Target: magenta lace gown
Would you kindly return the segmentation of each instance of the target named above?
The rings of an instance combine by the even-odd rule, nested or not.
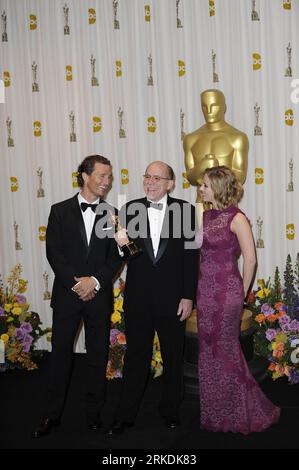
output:
[[[264,394],[250,372],[248,368],[239,343],[240,319],[243,308],[244,293],[242,278],[238,269],[237,260],[240,253],[240,247],[236,236],[230,229],[230,225],[233,218],[240,210],[233,206],[221,211],[214,209],[204,212],[203,227],[203,241],[200,258],[200,273],[198,285],[197,298],[199,345],[199,380],[201,415],[201,427],[211,431],[236,432],[245,434],[262,431],[278,420],[280,413],[280,409],[273,405]]]

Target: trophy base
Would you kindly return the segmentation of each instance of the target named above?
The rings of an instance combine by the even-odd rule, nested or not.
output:
[[[8,147],[14,147],[14,142],[12,138],[8,138]]]
[[[122,249],[125,254],[132,258],[142,253],[142,249],[141,249],[132,241],[131,240],[128,244],[123,246]]]
[[[67,25],[65,26],[64,27],[64,35],[69,35],[70,33],[70,29],[68,25]]]
[[[213,74],[213,83],[218,83],[219,81],[218,74],[214,73]]]
[[[291,67],[289,67],[286,69],[285,76],[286,77],[292,77],[292,71]]]
[[[39,92],[39,87],[38,83],[34,82],[32,85],[32,92]]]
[[[257,125],[254,129],[254,136],[261,136],[263,135],[262,132],[261,128],[258,126]]]
[[[95,77],[94,76],[91,80],[91,86],[99,86],[99,83],[97,78]]]
[[[70,136],[70,142],[76,142],[76,134],[75,133],[71,133]]]
[[[43,295],[43,300],[49,300],[51,299],[51,295],[49,291],[45,291]]]
[[[119,138],[126,138],[126,134],[124,129],[120,129],[119,132]]]
[[[287,192],[293,192],[294,190],[293,183],[289,183],[288,185]]]
[[[114,29],[119,30],[120,29],[120,25],[118,20],[114,20]]]
[[[2,42],[8,42],[8,38],[7,33],[2,33]]]
[[[37,197],[45,197],[44,190],[42,189],[38,189],[37,193]]]
[[[148,77],[147,84],[149,86],[153,86],[153,78],[152,77]]]
[[[260,19],[258,13],[255,11],[253,11],[251,16],[251,20],[254,21],[260,21]]]
[[[16,242],[15,245],[15,249],[18,250],[22,250],[22,247],[20,243],[18,242]]]
[[[177,19],[177,28],[183,28],[183,27],[182,23],[180,19]]]

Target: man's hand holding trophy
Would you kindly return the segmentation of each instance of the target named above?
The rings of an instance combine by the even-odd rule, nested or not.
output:
[[[142,249],[139,248],[134,241],[130,240],[128,236],[128,230],[122,227],[119,221],[119,216],[115,215],[110,211],[110,217],[112,222],[115,227],[116,233],[115,231],[114,237],[118,245],[124,254],[131,257],[135,256],[141,253]]]

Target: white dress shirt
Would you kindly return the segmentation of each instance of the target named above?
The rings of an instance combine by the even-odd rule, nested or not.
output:
[[[148,201],[158,203],[163,205],[162,210],[158,210],[149,206],[148,210],[148,215],[150,230],[150,234],[152,242],[154,257],[156,257],[158,251],[160,240],[161,232],[165,214],[167,203],[167,193],[161,200],[157,201]]]
[[[81,202],[85,202],[85,203],[89,204],[89,202],[83,198],[83,197],[79,192],[78,196],[78,200],[80,207],[84,223],[88,245],[89,245],[92,232],[96,216],[96,213],[89,207],[83,212],[81,208]],[[98,280],[93,276],[91,276],[97,283],[96,287],[94,288],[98,291],[100,288],[100,284]],[[99,198],[92,203],[93,204],[98,204],[99,202]]]

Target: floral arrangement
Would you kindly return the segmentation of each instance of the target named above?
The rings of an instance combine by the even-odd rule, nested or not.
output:
[[[292,262],[289,254],[286,261],[286,267],[284,273],[284,287],[281,283],[279,270],[276,266],[274,281],[272,284],[270,279],[265,283],[263,279],[258,280],[258,290],[250,293],[247,300],[249,308],[254,312],[254,318],[256,326],[256,331],[254,337],[254,349],[256,354],[264,357],[269,360],[268,372],[274,380],[285,376],[291,384],[299,383],[299,252],[296,259],[295,268],[293,271]]]
[[[113,289],[114,301],[114,310],[111,316],[110,343],[108,361],[106,375],[108,379],[121,378],[122,376],[123,362],[126,346],[125,325],[123,311],[123,296],[125,284],[123,280],[119,277],[118,286]],[[159,341],[156,333],[154,340],[152,360],[151,363],[151,369],[155,378],[162,374],[163,369],[159,343]]]
[[[11,271],[10,275],[7,280],[6,287],[0,277],[0,345],[1,351],[0,356],[0,371],[4,371],[17,368],[20,369],[33,370],[38,368],[36,361],[43,356],[43,351],[35,349],[37,340],[51,330],[49,329],[42,329],[39,315],[35,312],[29,311],[29,305],[26,298],[23,294],[27,288],[27,281],[21,278],[22,268],[18,263]]]

